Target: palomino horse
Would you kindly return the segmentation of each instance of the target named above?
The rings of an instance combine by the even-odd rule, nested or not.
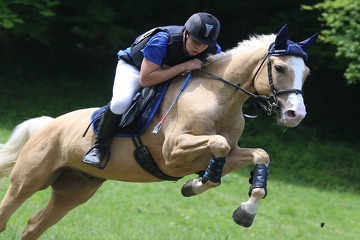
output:
[[[306,115],[301,88],[310,71],[303,61],[307,58],[306,50],[317,40],[317,34],[299,43],[289,41],[286,24],[277,34],[254,36],[228,51],[208,58],[208,64],[200,71],[193,72],[191,79],[158,133],[150,133],[156,124],[166,113],[182,85],[183,75],[173,80],[159,109],[149,127],[141,137],[156,163],[159,172],[166,176],[177,178],[204,171],[199,177],[185,182],[181,193],[186,197],[197,195],[211,188],[220,186],[220,177],[250,164],[254,164],[248,201],[242,203],[233,213],[234,222],[248,228],[253,222],[260,200],[266,196],[266,183],[270,158],[262,148],[240,148],[237,144],[244,128],[243,104],[249,97],[257,101],[270,115],[273,109],[277,109],[279,123],[289,127],[296,127]],[[0,176],[4,176],[10,172],[10,185],[1,203],[0,210],[0,230],[4,232],[8,220],[18,207],[37,191],[52,186],[51,199],[44,208],[30,219],[22,235],[22,239],[36,239],[73,209],[91,198],[106,180],[113,180],[133,182],[154,182],[162,180],[143,169],[138,163],[130,150],[135,148],[133,142],[128,138],[114,138],[111,147],[112,151],[109,162],[105,169],[97,169],[82,162],[83,156],[94,143],[95,133],[91,131],[83,138],[84,130],[89,123],[89,117],[97,108],[92,108],[74,111],[53,119],[48,117],[30,119],[17,126],[7,143],[2,145],[0,153]]]

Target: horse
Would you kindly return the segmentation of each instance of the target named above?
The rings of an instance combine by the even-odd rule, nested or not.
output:
[[[140,137],[155,164],[155,174],[139,164],[131,150],[135,149],[134,142],[129,138],[115,137],[111,144],[111,152],[106,168],[99,169],[83,163],[82,158],[94,143],[96,133],[90,130],[84,137],[84,128],[90,124],[90,115],[99,108],[78,109],[55,118],[44,116],[27,120],[15,128],[8,141],[0,147],[0,178],[10,174],[10,184],[0,206],[0,232],[5,231],[7,223],[13,213],[29,198],[37,191],[51,187],[51,198],[41,211],[30,218],[22,234],[22,239],[37,239],[48,229],[59,221],[70,211],[90,199],[106,180],[133,182],[156,182],[179,178],[196,173],[200,175],[184,183],[181,192],[184,197],[192,197],[221,185],[221,177],[251,164],[255,165],[250,178],[249,199],[241,204],[233,213],[233,221],[244,227],[251,227],[261,199],[267,195],[267,180],[270,155],[263,148],[240,148],[238,142],[246,125],[242,107],[246,101],[251,99],[270,115],[275,113],[278,124],[288,127],[295,127],[304,119],[306,112],[302,89],[305,80],[309,74],[309,68],[304,64],[308,56],[306,52],[317,40],[317,33],[304,41],[296,43],[288,39],[288,28],[285,24],[277,34],[253,35],[233,48],[216,55],[209,56],[203,68],[188,75],[181,75],[172,80],[160,106],[149,126]],[[189,81],[180,96],[179,92],[185,78]],[[161,128],[156,129],[158,122],[162,123]],[[166,121],[161,121],[162,116],[167,116]],[[169,111],[171,104],[173,108]]]

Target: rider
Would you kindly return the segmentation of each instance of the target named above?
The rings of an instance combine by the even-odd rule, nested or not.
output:
[[[220,29],[220,24],[217,18],[208,13],[201,12],[193,15],[187,20],[184,26],[171,26],[159,27],[152,29],[136,38],[135,42],[128,48],[124,50],[120,50],[117,55],[119,60],[117,65],[113,88],[113,95],[111,100],[103,114],[94,146],[89,151],[84,157],[83,162],[96,167],[101,168],[100,162],[105,155],[109,150],[111,140],[118,126],[123,113],[127,110],[132,101],[133,97],[141,87],[146,87],[161,83],[170,79],[184,72],[188,71],[201,69],[202,64],[202,60],[210,54],[215,54],[221,52],[221,48],[216,42]]]

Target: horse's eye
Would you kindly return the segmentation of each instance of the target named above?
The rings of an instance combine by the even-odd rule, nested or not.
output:
[[[279,65],[275,65],[275,70],[280,73],[284,73],[284,67],[283,67]]]

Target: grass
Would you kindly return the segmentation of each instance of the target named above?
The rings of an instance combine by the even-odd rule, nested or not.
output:
[[[252,228],[243,228],[234,223],[231,216],[240,203],[248,199],[248,176],[252,167],[248,167],[224,177],[222,186],[192,198],[183,198],[180,193],[181,186],[188,179],[195,176],[188,176],[175,184],[170,182],[143,184],[108,181],[89,202],[73,210],[61,221],[46,232],[40,239],[45,240],[53,239],[90,240],[133,240],[142,239],[187,240],[198,239],[221,240],[229,239],[276,240],[292,239],[307,240],[348,240],[357,239],[360,233],[360,196],[360,188],[359,143],[354,141],[350,142],[339,142],[333,139],[319,139],[315,129],[310,129],[303,125],[293,129],[288,129],[284,132],[271,119],[260,117],[254,120],[249,119],[242,139],[239,144],[243,147],[262,147],[268,152],[271,158],[267,197],[261,201],[260,207]],[[0,143],[5,142],[14,126],[24,119],[41,115],[56,116],[78,108],[104,105],[108,101],[106,89],[100,90],[93,83],[85,84],[74,82],[40,82],[35,87],[24,83],[20,89],[16,83],[4,83],[0,93],[5,98],[0,103],[1,124],[0,129]],[[45,205],[49,197],[50,189],[37,193],[22,205],[9,221],[6,231],[0,234],[0,239],[19,239],[28,219]],[[4,195],[9,184],[9,178],[0,183],[0,198]],[[13,89],[17,89],[15,96]]]
[[[252,123],[250,123],[248,135],[245,135],[241,146],[260,145],[269,151],[272,158],[268,186],[269,195],[261,202],[258,214],[252,227],[247,229],[236,225],[232,220],[232,212],[239,206],[240,202],[247,200],[249,167],[224,177],[222,186],[192,198],[183,198],[180,193],[180,188],[185,181],[193,176],[189,176],[176,183],[169,182],[149,184],[128,183],[108,181],[89,202],[77,208],[70,213],[59,223],[47,231],[40,239],[91,239],[95,240],[106,239],[127,239],[132,240],[143,239],[185,240],[192,239],[253,239],[257,240],[288,239],[352,240],[358,237],[360,226],[358,216],[360,216],[359,179],[359,152],[346,144],[336,144],[329,142],[320,141],[313,137],[305,145],[302,137],[292,138],[293,132],[289,131],[284,135],[279,130],[267,134],[262,140],[259,135],[251,136]],[[36,194],[26,202],[11,218],[6,231],[0,235],[0,239],[19,239],[28,219],[45,205],[49,196],[49,189]],[[0,186],[0,193],[4,194],[8,185],[8,179]],[[302,136],[309,140],[312,131],[307,132],[303,129]],[[3,132],[8,135],[9,131],[1,130],[1,142],[4,138]],[[342,163],[346,156],[348,163]],[[325,224],[322,228],[321,223]]]
[[[106,239],[127,239],[131,240],[142,239],[186,240],[191,239],[249,239],[261,240],[266,239],[308,239],[349,240],[358,238],[360,225],[356,216],[360,216],[360,199],[358,195],[353,193],[340,193],[335,191],[321,190],[314,187],[308,187],[289,184],[279,181],[269,180],[269,195],[261,202],[258,214],[252,227],[247,229],[237,225],[232,221],[231,214],[238,206],[240,202],[247,199],[247,178],[235,173],[225,178],[221,187],[192,198],[183,198],[180,194],[180,187],[186,179],[173,183],[142,184],[117,182],[107,182],[89,202],[75,209],[60,222],[45,233],[40,239],[91,239],[95,240]],[[22,206],[10,220],[7,231],[2,234],[1,239],[18,239],[28,217],[36,212],[47,202],[48,190],[37,194]],[[4,192],[5,186],[1,186],[1,192]],[[323,228],[320,223],[325,223]]]

